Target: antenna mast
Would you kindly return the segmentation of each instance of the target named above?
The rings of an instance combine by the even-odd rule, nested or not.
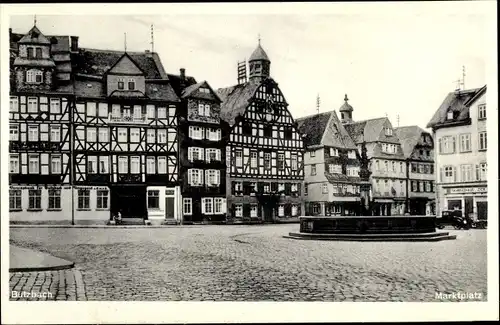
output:
[[[398,113],[397,118],[397,125],[399,128],[400,124],[400,117]]]
[[[462,84],[461,82],[463,89],[464,91],[465,89],[465,78],[466,74],[465,70],[465,66],[462,66]]]
[[[127,36],[125,32],[124,34],[124,49],[126,53],[127,51]]]
[[[36,26],[37,20],[37,18],[35,14],[34,16],[34,26]]]
[[[154,26],[155,25],[151,24],[151,52],[154,53]]]
[[[316,101],[317,113],[318,115],[320,111],[320,97],[318,93]]]

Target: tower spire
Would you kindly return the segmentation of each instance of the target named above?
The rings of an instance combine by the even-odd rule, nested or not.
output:
[[[35,14],[34,16],[34,26],[36,26],[37,20],[37,18]]]
[[[259,32],[258,37],[258,45],[262,44],[261,43],[261,36]]]

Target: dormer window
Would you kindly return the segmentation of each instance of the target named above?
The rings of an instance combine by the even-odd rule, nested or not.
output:
[[[128,82],[128,90],[135,90],[135,79],[129,79]]]
[[[452,120],[454,117],[453,111],[451,110],[450,109],[447,113],[447,120]]]
[[[124,88],[124,79],[120,78],[119,80],[118,78],[118,88],[119,90],[123,90]]]
[[[43,75],[41,71],[40,70],[32,69],[30,70],[28,70],[26,74],[26,82],[29,83],[42,83],[43,81]]]
[[[388,126],[385,130],[386,137],[387,136],[392,136],[393,134],[393,130],[390,128]]]

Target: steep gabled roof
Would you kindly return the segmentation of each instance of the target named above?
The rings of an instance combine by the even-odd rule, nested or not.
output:
[[[219,89],[217,90],[217,94],[222,101],[221,108],[221,118],[225,121],[232,126],[235,122],[236,117],[239,115],[243,115],[246,109],[249,104],[249,100],[253,97],[256,91],[259,87],[261,83],[251,82],[247,82],[247,83]]]
[[[125,52],[117,60],[105,73],[127,73],[140,74],[144,74],[144,72],[138,64],[129,54]],[[128,67],[126,64],[127,60],[131,63],[132,63],[132,67]]]
[[[298,128],[301,134],[303,134],[303,142],[306,147],[316,145],[321,145],[324,134],[331,117],[331,112],[325,112],[318,114],[309,116],[296,119],[296,123],[298,124]]]
[[[396,135],[400,141],[403,152],[406,158],[410,157],[415,147],[419,141],[423,133],[429,133],[416,125],[408,126],[396,128],[394,130]]]
[[[19,40],[20,45],[21,44],[43,44],[50,45],[51,43],[48,38],[44,36],[36,26],[33,26],[31,30]]]
[[[168,74],[167,75],[169,82],[178,96],[181,97],[184,89],[181,85],[182,84],[181,75]],[[197,83],[195,78],[190,76],[185,76],[184,85],[184,87],[188,87]]]
[[[469,117],[469,108],[475,98],[486,92],[486,85],[483,87],[448,93],[444,100],[427,125],[428,128],[432,128],[444,126],[466,121]],[[455,116],[453,120],[447,120],[447,114],[449,110],[453,111]]]
[[[352,138],[355,143],[360,143],[364,141],[369,142],[375,142],[380,140],[384,125],[388,120],[387,116],[382,118],[378,118],[361,121],[345,124],[345,128]]]
[[[103,76],[123,55],[122,51],[101,50],[80,48],[79,52],[72,54],[72,61],[75,67],[74,72],[80,74],[94,76]],[[146,79],[162,79],[157,63],[152,56],[142,52],[128,52],[127,54],[144,73]]]
[[[331,111],[323,113],[309,116],[297,119],[296,121],[300,132],[304,135],[304,142],[305,146],[321,145],[335,147],[339,148],[356,149],[356,146],[348,133],[340,121],[335,111]]]
[[[205,80],[201,82],[188,86],[182,92],[182,98],[192,97],[206,99],[212,99],[209,94],[207,94],[196,92],[199,88],[203,86],[207,88],[211,91],[211,95],[221,102],[223,102],[222,101],[218,95]]]

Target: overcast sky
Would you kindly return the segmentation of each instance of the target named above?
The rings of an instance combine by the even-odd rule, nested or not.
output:
[[[263,14],[245,10],[243,5],[239,13],[217,14],[217,10],[204,14],[171,14],[167,11],[156,10],[163,15],[146,15],[56,16],[37,14],[37,26],[45,35],[78,35],[81,47],[117,50],[124,50],[124,33],[127,34],[128,51],[143,51],[150,48],[150,25],[154,24],[155,51],[159,53],[167,73],[177,73],[182,66],[199,81],[206,80],[216,89],[236,84],[236,63],[249,57],[257,45],[258,34],[271,62],[271,75],[279,84],[295,118],[316,113],[316,99],[318,92],[321,99],[320,111],[337,110],[343,103],[344,94],[348,94],[356,120],[388,116],[395,128],[399,114],[401,126],[416,124],[424,128],[448,92],[456,89],[454,81],[461,77],[462,65],[466,67],[465,88],[480,87],[486,83],[487,53],[492,41],[487,34],[489,26],[485,14],[471,12],[465,7],[452,13],[416,3],[414,7],[422,10],[418,11],[395,5],[386,11],[382,5],[371,4],[373,10],[332,10],[323,14],[294,12]],[[16,32],[25,33],[32,27],[34,18],[30,16],[11,16],[10,27]]]

